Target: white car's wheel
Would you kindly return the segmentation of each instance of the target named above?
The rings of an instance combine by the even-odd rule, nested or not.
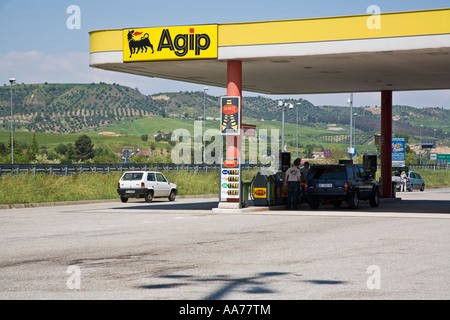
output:
[[[153,191],[151,190],[149,190],[147,194],[144,199],[145,199],[146,202],[152,202],[153,198]]]

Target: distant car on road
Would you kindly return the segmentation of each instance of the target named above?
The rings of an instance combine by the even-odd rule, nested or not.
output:
[[[406,180],[406,190],[409,191],[413,191],[413,189],[417,189],[421,191],[424,191],[425,187],[425,183],[424,179],[420,176],[420,174],[414,171],[409,171],[408,167],[393,167],[393,171],[394,169],[398,173],[405,171],[406,175],[407,175]],[[397,192],[401,191],[402,185],[401,178],[398,174],[397,176],[394,172],[394,176],[392,178],[393,186],[395,186]]]
[[[149,171],[127,171],[122,176],[118,184],[117,191],[122,202],[127,202],[129,198],[144,198],[146,202],[151,202],[155,198],[167,197],[170,201],[174,201],[177,194],[177,185],[169,182],[161,172]]]
[[[424,179],[420,176],[420,174],[414,171],[409,171],[407,174],[406,185],[406,189],[409,191],[413,191],[413,189],[417,189],[421,191],[424,191],[425,187],[425,183]]]

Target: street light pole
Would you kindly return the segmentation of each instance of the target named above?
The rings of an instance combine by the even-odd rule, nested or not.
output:
[[[203,139],[204,145],[203,160],[206,164],[206,91],[210,89],[207,87],[205,87],[204,90],[204,103],[203,110],[204,108],[203,126]]]
[[[284,125],[285,119],[286,103],[283,101],[279,101],[278,104],[282,109],[282,137],[281,148],[281,152],[285,151],[284,150],[285,137],[284,134]]]
[[[297,103],[296,114],[296,125],[297,133],[296,142],[297,154],[297,158],[299,157],[298,144],[298,135],[299,137],[298,128],[299,123],[298,120],[298,110],[301,104],[302,103]]]
[[[12,88],[14,84],[17,81],[13,78],[12,77],[9,81],[11,85],[11,91],[10,89],[11,95],[11,163],[14,164],[14,138],[13,133],[14,135],[13,122],[13,95]]]
[[[351,161],[353,157],[353,141],[352,137],[353,133],[353,111],[353,93],[351,93],[350,97],[348,100],[348,102],[350,106],[350,147],[348,151]]]
[[[420,154],[420,164],[419,162],[420,166],[422,163],[422,129],[423,125],[420,125],[420,152],[419,150]]]
[[[436,155],[437,151],[436,153],[437,148],[436,135],[436,130],[438,129],[434,129],[434,147],[435,145],[434,151]],[[434,159],[434,171],[436,168],[436,159]]]
[[[282,141],[281,152],[284,152],[285,138],[285,118],[286,108],[289,107],[289,109],[293,109],[293,105],[280,100],[278,103],[278,107],[282,107]]]

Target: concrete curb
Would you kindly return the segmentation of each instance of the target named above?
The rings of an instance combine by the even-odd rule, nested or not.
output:
[[[92,200],[76,201],[72,201],[50,202],[36,203],[16,204],[12,204],[0,205],[0,209],[7,209],[28,208],[42,207],[57,206],[62,206],[75,205],[86,204],[103,203],[112,202],[116,202],[119,200],[115,200],[111,199],[112,200]]]
[[[212,211],[213,214],[236,214],[243,213],[256,212],[269,211],[274,210],[268,207],[248,207],[244,208],[236,209],[216,208],[213,208]]]
[[[213,208],[212,211],[213,214],[234,214],[256,212],[277,211],[281,211],[285,212],[285,205],[279,205],[277,206],[252,206],[244,208]],[[398,198],[382,198],[380,199],[382,203],[387,203],[400,201],[403,199],[396,197]],[[290,212],[292,211],[287,211]]]

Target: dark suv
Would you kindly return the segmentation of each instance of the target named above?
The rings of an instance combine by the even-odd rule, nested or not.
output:
[[[380,189],[377,181],[373,178],[369,172],[365,171],[362,165],[348,164],[341,164],[337,165],[313,165],[308,175],[306,186],[306,190],[311,209],[317,209],[322,199],[333,205],[337,208],[341,206],[342,202],[346,201],[351,209],[358,208],[360,200],[369,200],[371,207],[378,207],[380,200]]]

